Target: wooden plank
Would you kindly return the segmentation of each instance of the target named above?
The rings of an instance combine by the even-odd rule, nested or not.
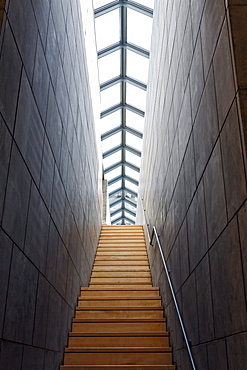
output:
[[[126,278],[125,277],[107,278],[108,277],[102,278],[92,277],[90,280],[90,285],[93,284],[115,284],[144,284],[151,283],[151,278],[147,277],[139,278],[138,277],[132,278],[134,277]]]
[[[108,271],[103,271],[97,272],[99,271],[93,271],[91,275],[91,278],[106,278],[110,277],[115,278],[123,277],[124,278],[128,278],[132,277],[135,278],[139,278],[143,277],[151,278],[151,276],[150,271],[116,271],[112,272]]]
[[[80,297],[78,301],[78,307],[108,307],[106,306],[115,307],[160,307],[161,305],[161,299],[159,298],[144,298],[140,297],[136,298],[122,297],[92,297],[88,298],[84,297]]]

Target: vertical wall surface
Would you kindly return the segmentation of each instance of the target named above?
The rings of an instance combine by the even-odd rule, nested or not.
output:
[[[80,1],[44,0],[8,0],[5,6],[5,19],[2,27],[0,65],[0,253],[0,370],[26,370],[59,369],[80,286],[88,283],[101,225],[101,216],[98,193],[98,177],[99,167],[92,107],[86,60],[80,8]]]
[[[246,158],[238,96],[238,83],[236,79],[228,7],[224,0],[157,0],[154,15],[154,30],[152,42],[148,93],[141,176],[141,192],[150,226],[156,225],[168,264],[192,349],[198,369],[245,370],[247,361],[247,325],[246,302],[247,276],[247,241]],[[179,369],[188,370],[190,367],[159,256],[157,247],[149,247],[150,262],[154,284],[160,286],[166,308],[166,313],[174,351],[174,360]]]

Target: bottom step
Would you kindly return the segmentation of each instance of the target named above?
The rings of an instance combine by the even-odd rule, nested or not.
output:
[[[141,370],[174,370],[177,368],[173,365],[65,365],[60,367],[61,370],[96,370],[105,369],[116,370],[128,370],[132,369]]]

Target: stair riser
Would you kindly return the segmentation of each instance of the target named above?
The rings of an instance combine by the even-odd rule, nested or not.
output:
[[[145,307],[143,306],[152,307],[157,307],[161,306],[161,300],[157,299],[151,300],[133,300],[129,299],[123,300],[120,299],[116,300],[109,300],[104,299],[100,300],[79,300],[78,302],[78,306],[81,307],[114,307],[112,306],[121,307],[121,306],[128,307]]]
[[[110,323],[73,323],[72,327],[72,331],[75,332],[84,332],[88,333],[92,332],[96,333],[97,332],[117,332],[122,331],[120,332],[137,331],[166,331],[166,323],[142,323],[138,322],[134,323],[122,322],[114,323],[108,322]]]
[[[86,311],[78,311],[80,310],[76,311],[76,318],[100,319],[115,319],[134,318],[139,319],[152,318],[159,319],[163,318],[163,312],[161,309],[160,311],[148,310],[135,311],[125,310],[110,311],[104,310],[95,311],[90,310]]]
[[[92,284],[132,284],[146,284],[150,283],[151,285],[151,279],[149,278],[137,278],[139,277],[131,278],[121,278],[115,277],[117,278],[91,278],[90,282],[90,286]]]
[[[119,271],[115,272],[98,272],[94,271],[96,272],[92,272],[91,278],[105,278],[109,277],[116,278],[122,277],[123,278],[151,278],[151,276],[150,272],[144,272],[140,271],[134,272],[123,272]]]
[[[105,260],[100,260],[102,261],[96,260],[94,263],[94,267],[99,266],[112,266],[110,267],[119,266],[147,266],[149,267],[148,259],[147,259],[140,261],[142,260],[135,261],[131,260],[123,261],[113,260],[109,261]]]
[[[101,296],[104,297],[125,297],[127,298],[143,296],[150,298],[158,298],[159,296],[159,292],[157,291],[145,291],[139,290],[141,291],[133,290],[135,291],[128,290],[130,291],[112,290],[98,290],[99,291],[95,290],[91,291],[83,291],[80,296],[80,298],[87,297]]]
[[[64,360],[64,364],[94,364],[92,365],[101,364],[105,364],[109,365],[114,364],[128,365],[141,364],[171,364],[172,358],[171,353],[111,353],[65,353]]]
[[[60,366],[61,370],[112,370],[130,370],[130,366],[128,365],[124,366],[124,365],[85,365],[81,366],[77,365],[68,365],[64,366]],[[176,370],[176,367],[172,365],[131,365],[131,369],[142,370]]]
[[[168,347],[169,345],[169,341],[167,337],[69,337],[69,347],[163,347],[161,346]]]
[[[138,271],[145,272],[149,272],[150,274],[150,270],[148,266],[94,266],[93,271],[92,269],[93,274],[95,272],[103,272],[101,271],[114,272],[118,271],[121,272],[140,272]]]

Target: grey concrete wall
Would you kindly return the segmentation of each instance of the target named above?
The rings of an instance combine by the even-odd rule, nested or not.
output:
[[[0,76],[0,259],[0,370],[59,369],[80,286],[88,283],[101,225],[101,217],[98,198],[98,159],[83,36],[79,1],[43,0],[8,0],[6,4],[4,21],[1,35]]]
[[[154,15],[154,30],[151,54],[146,117],[141,175],[141,192],[150,226],[156,225],[159,233],[174,285],[198,369],[245,370],[247,361],[247,320],[246,305],[247,271],[247,240],[246,159],[238,97],[238,85],[235,79],[235,71],[231,41],[228,9],[225,0],[195,0],[167,1],[157,0]],[[188,370],[190,367],[159,256],[157,247],[148,247],[154,285],[161,287],[174,353],[174,360],[178,369]]]

